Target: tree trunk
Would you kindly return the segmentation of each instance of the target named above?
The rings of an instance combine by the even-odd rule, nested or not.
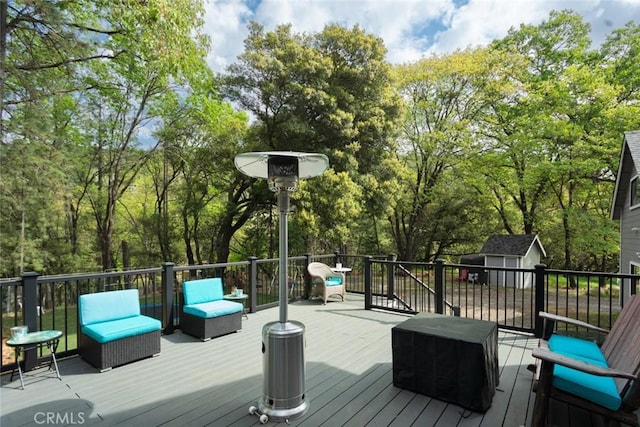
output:
[[[185,246],[185,252],[187,259],[188,265],[195,265],[195,260],[193,251],[191,246],[191,242],[189,224],[187,213],[183,209],[183,239]]]

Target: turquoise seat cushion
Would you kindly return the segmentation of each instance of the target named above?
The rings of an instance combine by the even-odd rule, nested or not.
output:
[[[554,365],[554,371],[553,386],[559,389],[578,396],[614,411],[620,408],[622,401],[618,393],[615,382],[613,378],[588,374],[577,370],[560,365]],[[597,361],[587,358],[573,355],[573,358],[590,364],[607,367],[606,363]]]
[[[161,329],[161,323],[159,320],[143,315],[136,316],[82,326],[82,333],[90,337],[96,341],[102,344],[120,339],[156,331]]]
[[[139,294],[137,289],[129,289],[127,290],[101,292],[81,295],[79,298],[79,320],[81,325],[88,325],[140,315],[140,311]]]
[[[325,279],[325,282],[326,286],[337,286],[342,284],[342,279],[339,277],[329,277]]]
[[[218,301],[214,301],[198,304],[186,305],[182,308],[184,312],[202,318],[214,318],[243,311],[243,304],[231,301],[223,300]]]
[[[568,336],[553,334],[548,341],[549,347],[554,352],[567,356],[578,356],[593,360],[606,364],[606,360],[599,347],[595,342]]]
[[[223,300],[223,291],[222,280],[219,278],[210,278],[206,279],[201,279],[184,282],[182,287],[185,305],[190,305],[208,302],[212,301]]]

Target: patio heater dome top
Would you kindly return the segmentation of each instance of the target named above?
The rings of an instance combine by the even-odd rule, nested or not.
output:
[[[235,157],[234,162],[237,169],[246,175],[255,178],[268,179],[269,187],[273,190],[285,190],[292,191],[296,189],[298,179],[312,178],[321,174],[326,170],[329,164],[327,156],[317,153],[310,153],[287,151],[274,151],[270,152],[252,152],[239,154]]]

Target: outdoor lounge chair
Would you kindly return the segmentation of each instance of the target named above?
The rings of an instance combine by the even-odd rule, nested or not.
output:
[[[135,289],[91,293],[80,295],[78,299],[79,332],[78,337],[78,351],[81,357],[102,372],[117,366],[159,354],[161,350],[161,321],[141,314],[139,298],[139,291]]]
[[[306,267],[311,278],[312,290],[312,296],[321,296],[325,305],[329,296],[334,295],[339,295],[344,302],[345,288],[345,274],[338,272],[334,272],[328,265],[318,262],[312,262]]]
[[[220,278],[209,278],[184,282],[182,288],[184,300],[180,321],[180,327],[183,332],[206,341],[212,338],[238,331],[242,329],[242,322],[241,317],[244,311],[243,304],[224,299],[222,282]]]
[[[533,356],[537,359],[534,386],[536,394],[532,423],[532,427],[545,427],[549,399],[553,398],[604,416],[610,420],[615,420],[628,425],[638,426],[638,419],[634,413],[640,406],[640,297],[632,296],[624,306],[610,331],[576,320],[541,312],[540,314],[545,320],[543,337],[538,348],[534,349]],[[594,342],[573,337],[559,335],[554,332],[556,322],[563,322],[607,334],[601,348]]]

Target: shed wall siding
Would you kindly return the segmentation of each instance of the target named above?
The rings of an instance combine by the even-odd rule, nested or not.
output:
[[[523,286],[522,274],[502,271],[491,271],[490,269],[488,276],[488,280],[490,284],[494,284],[500,286],[507,286],[519,288]],[[521,257],[495,256],[486,256],[486,266],[491,267],[522,268],[523,261]],[[524,286],[527,286],[526,281]]]
[[[541,253],[540,249],[535,245],[530,252],[523,258],[523,262],[522,269],[534,269],[536,265],[540,263]],[[523,287],[528,288],[532,286],[534,282],[533,273],[526,272],[528,273],[523,273]]]

